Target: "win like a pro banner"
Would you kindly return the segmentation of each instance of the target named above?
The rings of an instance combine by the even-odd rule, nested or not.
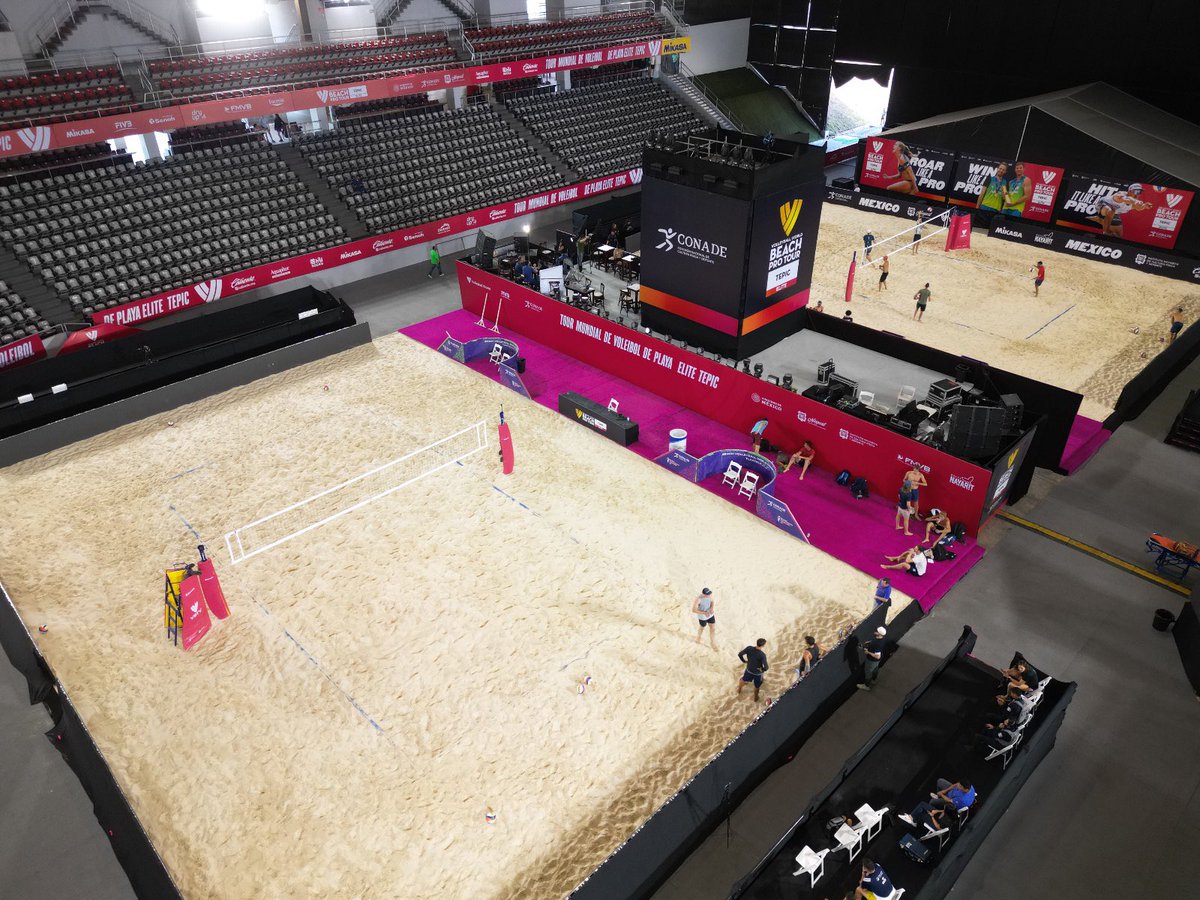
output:
[[[1064,169],[1025,161],[1007,161],[1000,159],[960,154],[954,167],[954,177],[949,186],[948,200],[952,204],[1039,222],[1049,222],[1064,178]]]

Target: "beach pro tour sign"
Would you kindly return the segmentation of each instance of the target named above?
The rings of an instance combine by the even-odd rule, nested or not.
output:
[[[1194,196],[1193,192],[1183,189],[1072,174],[1068,179],[1066,190],[1055,225],[1170,250],[1174,248],[1180,229]]]
[[[955,157],[952,152],[920,147],[903,142],[881,137],[865,138],[859,181],[862,186],[941,202],[945,202],[952,179]]]
[[[999,159],[959,154],[947,193],[950,204],[1041,222],[1049,222],[1064,179],[1064,169],[1025,161],[1007,161]]]
[[[807,304],[809,296],[819,223],[825,188],[823,180],[804,183],[787,191],[757,199],[754,204],[745,304],[743,313],[742,334],[748,334]]]

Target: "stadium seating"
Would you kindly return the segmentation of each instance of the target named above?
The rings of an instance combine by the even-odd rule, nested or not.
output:
[[[518,98],[507,103],[513,113],[582,176],[590,178],[640,166],[642,143],[653,129],[674,136],[692,132],[707,126],[667,90],[651,78],[633,77],[579,88],[546,96]]]
[[[0,186],[0,239],[74,310],[84,314],[237,270],[344,242],[345,232],[277,155],[262,141],[177,145],[172,158],[141,163],[120,162],[104,168],[56,173]]]
[[[630,43],[657,36],[673,34],[673,29],[661,19],[646,11],[635,11],[612,15],[602,15],[544,22],[527,23],[467,30],[465,37],[476,58],[499,59],[558,52],[560,48],[575,48]]]
[[[84,118],[102,114],[114,107],[126,106],[134,102],[134,95],[122,79],[120,71],[116,65],[6,77],[0,80],[0,121],[40,121]]]
[[[54,326],[44,318],[4,281],[0,279],[0,346],[33,334],[50,335],[54,330]]]
[[[326,44],[305,44],[240,53],[188,56],[148,61],[147,69],[156,88],[176,96],[189,96],[233,90],[262,91],[279,85],[380,76],[387,72],[455,62],[456,55],[444,32],[384,39]]]
[[[566,183],[547,161],[506,126],[497,113],[484,105],[453,111],[437,111],[344,123],[338,132],[304,136],[294,144],[371,231],[378,232],[412,226],[546,190]],[[362,179],[364,190],[358,193],[351,183],[355,176]]]
[[[334,108],[334,116],[340,124],[354,119],[373,118],[399,113],[417,113],[441,108],[441,104],[430,100],[427,94],[423,93],[391,98],[372,100]]]

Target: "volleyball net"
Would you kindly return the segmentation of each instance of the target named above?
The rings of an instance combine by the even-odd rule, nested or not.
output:
[[[920,243],[925,244],[931,238],[948,230],[952,210],[948,209],[892,235],[874,241],[871,248],[871,259],[867,260],[861,252],[859,265],[866,267],[873,266],[880,262],[884,255],[893,255]],[[919,238],[916,233],[919,228],[922,232]],[[853,249],[862,250],[861,246]]]
[[[445,468],[458,464],[487,447],[487,420],[467,426],[459,431],[226,533],[225,540],[232,563],[239,563],[364,507]]]

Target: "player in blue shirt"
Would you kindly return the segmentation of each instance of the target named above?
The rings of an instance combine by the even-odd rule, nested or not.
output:
[[[883,869],[870,859],[864,859],[862,867],[862,875],[855,893],[856,900],[872,900],[872,898],[887,898],[894,892],[894,887],[889,877]]]

